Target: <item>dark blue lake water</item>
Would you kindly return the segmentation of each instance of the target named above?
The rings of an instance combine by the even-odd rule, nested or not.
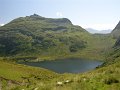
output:
[[[23,64],[31,66],[40,67],[48,69],[58,73],[80,73],[88,71],[94,69],[98,66],[102,64],[104,62],[92,60],[77,59],[63,59],[65,60],[60,60],[48,61],[34,62],[26,62],[22,63],[24,62],[20,63]]]

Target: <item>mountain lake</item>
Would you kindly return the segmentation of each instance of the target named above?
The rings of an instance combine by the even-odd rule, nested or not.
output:
[[[102,61],[91,60],[79,59],[65,59],[63,60],[58,60],[48,61],[34,62],[22,62],[19,64],[23,64],[31,66],[44,68],[58,73],[80,73],[95,69],[97,67],[103,63]]]

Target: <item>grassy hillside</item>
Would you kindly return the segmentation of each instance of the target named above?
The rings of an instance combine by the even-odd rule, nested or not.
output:
[[[28,66],[12,63],[8,62],[0,61],[0,88],[3,90],[23,90],[21,89],[28,90],[65,90],[81,90],[79,89],[86,90],[120,90],[120,60],[118,59],[115,60],[117,61],[113,63],[103,67],[96,69],[98,70],[93,70],[85,73],[79,74],[57,74],[47,70],[39,68],[35,68]],[[57,82],[62,82],[62,85],[57,85]],[[64,83],[68,80],[70,81],[68,83]]]
[[[109,59],[108,57],[109,63],[105,64],[105,66],[95,69],[97,70],[92,70],[88,72],[80,74],[67,74],[69,73],[63,74],[57,74],[55,73],[44,69],[31,67],[29,66],[17,64],[12,62],[8,62],[8,61],[1,58],[0,61],[0,88],[3,90],[37,90],[35,89],[40,90],[81,90],[79,89],[86,90],[120,90],[120,58],[118,57],[119,53],[119,51],[118,49],[116,53],[116,51],[112,53],[111,54]],[[62,85],[57,85],[57,82],[62,82]],[[66,81],[69,80],[69,81],[67,84]]]
[[[113,50],[110,55],[107,62],[101,67],[94,70],[92,70],[88,72],[80,74],[67,74],[69,73],[61,74],[57,74],[55,73],[44,69],[31,67],[30,66],[22,65],[11,62],[9,62],[1,58],[0,63],[0,80],[1,78],[0,84],[0,88],[3,90],[41,90],[82,90],[80,89],[85,90],[120,90],[120,55],[118,47],[117,49],[111,49]],[[58,85],[57,82],[62,82],[62,85]],[[70,82],[65,82],[68,81]]]
[[[0,55],[3,56],[12,56],[10,55],[17,56],[39,56],[37,55],[46,56],[51,56],[51,54],[55,56],[61,54],[63,55],[66,54],[73,52],[77,52],[77,51],[85,48],[86,46],[86,41],[82,40],[81,37],[84,37],[80,35],[89,35],[89,33],[79,26],[74,26],[69,20],[65,18],[57,19],[45,18],[34,14],[34,15],[23,17],[18,18],[12,21],[4,26],[0,28]],[[75,34],[73,34],[77,32],[78,34],[79,32],[79,36],[78,36]]]
[[[23,58],[29,60],[33,60],[33,59],[38,61],[43,60],[51,60],[59,58],[63,58],[74,57],[94,59],[103,59],[105,58],[105,54],[110,47],[113,46],[113,45],[115,41],[111,36],[107,35],[93,35],[89,33],[85,30],[82,27],[73,25],[69,19],[63,18],[59,19],[45,18],[35,14],[34,15],[23,17],[22,17],[15,19],[9,23],[1,27],[0,28],[0,56],[3,57],[5,56],[14,58],[15,59]]]
[[[7,63],[9,62],[5,62],[2,60],[0,60],[0,89],[3,90],[12,90],[10,89],[15,88],[17,89],[14,90],[18,90],[20,89],[21,90],[20,88],[24,87],[30,87],[28,86],[33,85],[35,86],[39,81],[39,83],[43,83],[47,81],[47,82],[59,76],[58,75],[58,74],[55,73],[41,68],[40,70],[40,68],[36,68],[28,66],[17,64],[11,62]],[[18,89],[16,88],[18,87],[20,87],[19,89]]]

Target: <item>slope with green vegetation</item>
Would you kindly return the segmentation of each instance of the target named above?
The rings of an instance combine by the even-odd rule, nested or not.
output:
[[[0,56],[3,58],[0,58],[0,89],[3,90],[120,90],[120,39],[114,39],[112,32],[109,36],[109,34],[105,35],[98,34],[92,35],[87,32],[83,29],[81,27],[72,25],[72,24],[69,20],[65,18],[61,19],[54,19],[46,18],[39,16],[35,14],[30,16],[24,17],[19,18],[12,21],[4,26],[0,27]],[[77,57],[93,59],[102,59],[107,58],[106,62],[100,67],[94,70],[92,70],[88,72],[80,74],[67,74],[69,73],[62,74],[58,74],[51,71],[45,69],[32,67],[15,63],[14,60],[21,60],[26,61],[26,59],[31,60],[61,58],[61,56],[64,57]],[[116,30],[120,30],[119,28]]]
[[[40,90],[82,90],[80,89],[85,90],[120,90],[120,60],[118,59],[117,58],[116,62],[110,64],[100,68],[85,73],[79,74],[57,74],[53,72],[39,68],[35,68],[28,66],[12,63],[8,62],[0,61],[0,88],[3,90],[37,90],[35,89]],[[58,82],[61,83],[63,84],[58,84]]]
[[[20,59],[33,60],[33,59],[38,61],[43,60],[48,60],[60,58],[67,58],[74,57],[94,59],[104,59],[108,49],[112,46],[113,46],[115,40],[109,35],[93,35],[89,33],[85,30],[82,27],[73,25],[70,20],[65,18],[57,19],[45,18],[35,14],[34,15],[23,17],[22,17],[15,19],[9,23],[1,27],[0,28],[0,56],[2,57],[6,56],[13,59],[20,60]]]
[[[0,55],[3,56],[12,56],[10,55],[17,56],[40,56],[59,56],[68,54],[72,52],[77,52],[77,51],[85,48],[86,46],[86,42],[83,40],[81,38],[83,34],[87,36],[88,35],[90,34],[83,29],[81,27],[72,25],[71,21],[65,18],[60,19],[56,19],[46,18],[34,14],[34,15],[23,17],[21,17],[12,21],[4,26],[0,28]],[[79,32],[79,36],[78,36],[75,34],[73,34],[77,32],[78,34]]]
[[[16,90],[18,90],[23,87],[27,88],[31,88],[29,87],[34,85],[34,88],[38,82],[42,84],[43,83],[48,82],[53,79],[58,77],[59,75],[51,71],[46,70],[41,68],[36,68],[28,66],[18,64],[11,62],[7,62],[1,59],[0,60],[0,90],[10,90],[14,88]],[[19,89],[17,88],[18,86],[19,88]]]

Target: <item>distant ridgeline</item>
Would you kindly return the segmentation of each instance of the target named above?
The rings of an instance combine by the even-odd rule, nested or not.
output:
[[[73,25],[69,19],[65,18],[55,19],[42,17],[36,14],[33,15],[24,17],[22,17],[18,18],[1,27],[0,28],[0,56],[7,56],[16,55],[20,56],[27,55],[49,55],[65,55],[70,53],[74,53],[79,51],[85,48],[87,44],[87,42],[83,38],[90,35],[88,32],[79,26],[77,26]]]

